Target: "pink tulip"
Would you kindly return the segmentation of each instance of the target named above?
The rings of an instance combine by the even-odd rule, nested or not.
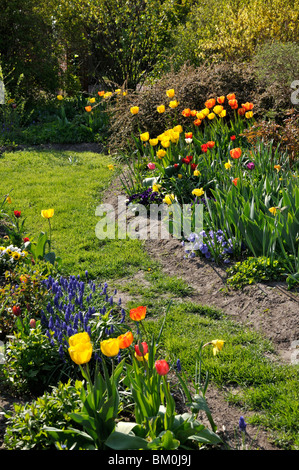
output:
[[[150,163],[147,165],[150,170],[154,170],[155,168],[155,164],[154,163]]]
[[[36,320],[34,319],[30,319],[30,322],[29,323],[31,328],[35,328],[36,326]]]

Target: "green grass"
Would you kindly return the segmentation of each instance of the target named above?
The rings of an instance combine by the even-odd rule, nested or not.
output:
[[[11,193],[12,203],[10,209],[22,210],[22,217],[26,217],[25,226],[29,238],[36,239],[41,231],[48,231],[48,222],[41,217],[41,209],[54,208],[55,212],[54,216],[51,220],[52,232],[52,243],[54,252],[62,258],[64,271],[69,274],[81,274],[87,269],[91,276],[103,279],[107,278],[120,277],[133,272],[141,266],[149,266],[150,262],[138,240],[112,240],[102,241],[97,239],[95,235],[95,228],[99,219],[95,216],[96,207],[101,203],[103,192],[109,185],[114,173],[108,170],[107,165],[111,163],[111,158],[105,155],[87,152],[66,152],[42,150],[31,150],[4,154],[0,160],[1,181],[0,186],[0,194],[4,195],[13,188]]]

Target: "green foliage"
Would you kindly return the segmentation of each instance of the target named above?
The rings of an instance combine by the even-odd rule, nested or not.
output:
[[[227,270],[228,277],[227,284],[235,288],[239,288],[259,282],[272,281],[285,281],[288,270],[288,265],[285,260],[277,259],[272,261],[268,258],[262,256],[257,258],[253,257],[249,257],[243,261],[236,262],[234,265]]]
[[[6,361],[4,365],[4,373],[7,379],[16,389],[28,391],[37,395],[44,392],[49,385],[56,385],[61,377],[61,358],[57,349],[53,348],[48,338],[43,332],[40,322],[36,322],[36,328],[28,328],[29,316],[27,315],[22,319],[22,323],[19,329],[20,332],[16,332],[11,341],[7,344],[6,351]],[[22,330],[22,325],[26,326]]]
[[[46,392],[35,400],[23,405],[16,403],[14,405],[14,410],[6,413],[6,430],[4,438],[4,442],[6,450],[52,450],[56,448],[43,427],[58,426],[62,429],[66,428],[71,421],[70,412],[79,412],[82,406],[80,397],[80,393],[82,388],[82,382],[76,382],[73,386],[69,380],[66,384],[59,383],[57,387],[52,387],[51,392]]]

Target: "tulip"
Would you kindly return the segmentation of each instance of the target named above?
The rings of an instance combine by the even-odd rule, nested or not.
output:
[[[253,170],[255,166],[256,165],[252,162],[250,162],[246,165],[249,170]]]
[[[210,109],[214,107],[216,103],[216,100],[212,98],[212,99],[207,100],[205,103],[206,108]]]
[[[135,115],[139,113],[139,108],[138,106],[134,106],[130,108],[130,111],[132,115]]]
[[[170,141],[169,139],[165,139],[161,141],[161,145],[165,148],[168,148],[170,145]]]
[[[223,110],[223,106],[218,105],[214,107],[213,110],[214,113],[220,115],[220,114]]]
[[[91,112],[92,108],[91,106],[86,106],[85,108],[86,112]]]
[[[148,346],[146,342],[138,342],[134,347],[136,355],[139,356],[143,356],[147,354],[148,352]]]
[[[173,130],[175,132],[182,133],[183,131],[183,129],[181,125],[178,125],[174,127]]]
[[[177,107],[179,104],[177,101],[178,100],[174,100],[169,102],[169,107],[173,109]]]
[[[143,356],[140,356],[136,354],[136,353],[135,351],[134,357],[140,362],[144,361],[148,361],[149,354],[148,353]]]
[[[274,165],[274,169],[278,170],[277,171],[277,173],[280,171],[282,167],[279,165]]]
[[[199,170],[195,170],[193,174],[195,176],[200,176],[200,174],[201,174]]]
[[[239,178],[236,178],[232,180],[233,183],[236,187],[237,185],[237,181],[238,183]]]
[[[170,98],[173,98],[175,94],[175,93],[174,89],[169,89],[166,91],[166,95]]]
[[[169,372],[170,368],[168,362],[164,360],[157,360],[155,363],[155,367],[158,374],[163,376],[167,374]]]
[[[245,117],[248,119],[252,118],[253,116],[253,112],[251,111],[249,111],[245,113]]]
[[[196,114],[197,119],[202,120],[205,118],[205,115],[202,111]]]
[[[236,99],[231,99],[233,100],[229,100],[228,102],[231,108],[233,109],[237,109],[238,107],[238,103]]]
[[[21,214],[21,211],[14,210],[16,211],[14,211],[14,215],[16,218],[20,218]]]
[[[120,346],[120,342],[118,338],[110,338],[106,340],[105,340],[100,343],[101,353],[108,357],[112,357],[116,356],[119,352]]]
[[[149,133],[147,132],[143,132],[145,133],[140,134],[140,137],[141,141],[145,142],[149,140]]]
[[[21,312],[21,307],[19,306],[14,305],[12,308],[12,311],[15,316],[20,316]]]
[[[205,153],[206,153],[208,148],[207,145],[208,144],[202,144],[201,147],[201,151]]]
[[[222,340],[217,340],[219,339],[215,340],[211,341],[211,342],[213,346],[213,355],[215,355],[220,351],[222,350],[224,343],[224,341]]]
[[[236,137],[237,136],[233,135],[229,138],[233,141],[235,141]]]
[[[131,331],[129,331],[124,334],[119,336],[118,338],[119,342],[119,347],[120,349],[124,349],[130,346],[132,343],[134,339],[133,335]]]
[[[239,113],[237,114],[241,116],[245,115],[246,110],[243,108],[239,108],[237,112]]]
[[[93,97],[91,98],[89,98],[89,102],[92,103],[94,103],[95,102],[95,98]]]
[[[217,98],[217,101],[220,105],[224,103],[225,99],[225,96],[221,96]]]
[[[35,328],[36,326],[36,320],[34,319],[30,319],[30,320],[29,324],[31,328]]]
[[[49,219],[53,217],[54,213],[54,209],[49,209],[45,210],[42,210],[41,213],[42,217],[47,218],[45,219]]]
[[[157,152],[157,156],[160,160],[161,159],[166,155],[166,151],[162,149],[159,149]]]
[[[233,93],[231,93],[227,95],[227,99],[230,100],[236,99],[235,98],[235,94]]]
[[[57,98],[59,101],[63,100],[63,96],[61,95],[57,95]]]
[[[198,119],[197,119],[192,123],[196,126],[200,126],[202,122],[202,120]]]
[[[222,118],[226,116],[226,110],[225,109],[219,114],[219,118],[220,117]]]
[[[79,333],[74,335],[69,338],[69,346],[68,351],[72,361],[79,365],[87,363],[90,361],[92,353],[92,345],[90,341],[90,338],[87,332]]]
[[[105,92],[103,91],[98,91],[98,95],[101,97],[102,96],[104,96]]]
[[[207,114],[209,115],[207,116],[209,120],[211,120],[215,118],[215,114],[213,113],[209,113],[211,114]]]
[[[207,144],[206,143],[208,149],[210,149],[214,147],[215,143],[214,141],[208,141]]]
[[[242,151],[240,148],[235,148],[231,150],[230,149],[230,154],[233,159],[239,159],[241,157]]]
[[[155,164],[153,163],[148,163],[147,167],[151,170],[154,170],[155,168]]]
[[[185,133],[185,139],[192,139],[193,137],[193,133],[191,132],[187,132],[189,133]]]
[[[199,197],[203,195],[204,193],[204,192],[203,188],[197,188],[192,191],[192,195],[196,195],[194,196]]]
[[[253,108],[254,107],[253,103],[251,103],[247,102],[247,103],[240,105],[247,111],[251,111]]]
[[[159,193],[160,191],[161,185],[159,184],[154,183],[152,187],[152,191],[155,192]]]
[[[206,108],[201,111],[205,116],[209,116],[208,115],[210,112],[209,108],[206,107]]]
[[[162,114],[163,113],[165,112],[165,106],[163,105],[159,105],[157,108],[158,113]]]
[[[188,107],[186,110],[185,108],[182,112],[182,115],[185,117],[189,117],[191,113],[191,111]]]
[[[24,243],[28,242],[31,240],[27,237],[24,237],[23,240]]]
[[[156,146],[158,144],[159,140],[156,138],[154,139],[150,139],[149,142],[151,146]]]
[[[6,202],[9,204],[13,203],[12,202],[11,197],[9,196],[6,197]]]
[[[139,307],[131,309],[130,312],[130,318],[134,321],[140,321],[144,319],[146,315],[146,307],[144,306],[139,306]]]

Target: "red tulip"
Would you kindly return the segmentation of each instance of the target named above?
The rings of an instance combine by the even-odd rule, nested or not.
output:
[[[239,159],[241,157],[242,151],[240,148],[235,148],[231,150],[230,149],[230,154],[233,159]]]
[[[138,356],[143,356],[148,353],[148,346],[146,342],[143,342],[138,344],[141,344],[141,346],[140,348],[137,343],[134,347],[135,351]]]
[[[237,136],[233,135],[229,138],[233,141],[235,141],[236,137]]]
[[[31,240],[27,237],[26,237],[24,238],[23,239],[24,244],[25,243],[30,241]]]
[[[170,368],[168,362],[164,360],[157,360],[155,363],[155,367],[158,374],[163,376],[167,374],[168,373]]]
[[[12,307],[12,311],[15,316],[20,316],[21,312],[21,310],[20,306],[13,305],[15,306]]]
[[[214,147],[215,143],[214,141],[209,141],[205,144],[208,146],[206,147],[210,149]]]
[[[202,152],[206,153],[208,148],[207,145],[208,144],[202,144],[201,147]]]
[[[21,211],[19,211],[15,210],[14,212],[14,216],[17,218],[19,218],[21,215]]]

